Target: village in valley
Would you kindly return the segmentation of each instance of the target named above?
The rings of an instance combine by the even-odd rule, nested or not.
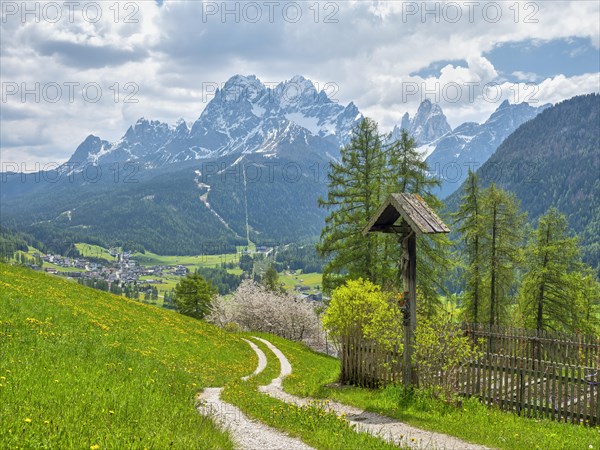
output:
[[[32,248],[28,253],[19,253],[16,258],[21,259],[31,269],[70,279],[84,285],[117,294],[157,302],[161,299],[164,307],[172,307],[170,299],[173,290],[181,278],[201,267],[212,269],[220,268],[240,278],[259,278],[266,271],[276,252],[275,247],[263,246],[241,250],[234,254],[183,256],[180,264],[175,256],[173,264],[159,263],[141,253],[135,253],[114,247],[109,249],[85,244],[76,244],[80,251],[78,256],[67,256],[51,253],[44,253]],[[295,293],[298,297],[319,302],[324,299],[320,288],[321,276],[315,273],[303,274],[301,270],[292,270],[288,267],[281,272],[280,283],[282,289]],[[243,264],[240,260],[252,261],[250,266]]]

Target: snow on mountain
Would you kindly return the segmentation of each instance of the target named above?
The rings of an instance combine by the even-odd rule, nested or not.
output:
[[[296,76],[271,88],[267,87],[254,75],[247,76],[235,75],[228,80],[209,103],[199,117],[190,127],[181,119],[174,125],[140,118],[118,142],[110,143],[90,135],[78,148],[68,163],[88,163],[101,164],[117,162],[136,161],[148,167],[156,167],[177,162],[242,154],[282,155],[300,159],[314,152],[324,158],[335,158],[339,153],[339,148],[347,143],[354,127],[363,116],[353,103],[344,106],[329,98],[324,91],[318,92],[311,81],[301,76]]]
[[[476,170],[487,161],[505,139],[522,124],[538,115],[542,111],[551,105],[547,104],[539,107],[533,107],[527,103],[511,104],[505,100],[483,124],[479,124],[471,122],[464,123],[440,138],[436,141],[435,149],[427,158],[430,172],[441,179],[442,185],[436,192],[441,198],[445,198],[461,186],[468,173],[468,169]]]

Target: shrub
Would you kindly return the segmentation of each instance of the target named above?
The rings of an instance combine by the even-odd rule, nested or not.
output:
[[[323,325],[330,335],[340,343],[345,339],[352,336],[362,339],[374,341],[390,351],[398,342],[399,338],[402,334],[402,315],[396,301],[389,295],[381,291],[380,287],[367,280],[359,279],[349,281],[334,290],[329,306],[323,318]]]
[[[330,304],[323,319],[324,326],[340,347],[342,360],[340,378],[341,383],[363,386],[376,386],[381,382],[380,371],[397,370],[392,367],[398,365],[397,356],[401,354],[400,336],[402,335],[402,321],[400,308],[391,295],[382,292],[380,287],[366,280],[359,279],[349,281],[334,290]]]
[[[422,388],[430,389],[437,396],[449,401],[453,398],[458,389],[458,374],[461,369],[472,360],[480,358],[483,354],[479,346],[475,345],[462,331],[460,325],[452,322],[449,315],[445,316],[441,315],[435,321],[425,318],[421,318],[415,331],[415,350],[413,358],[419,374],[419,381]]]

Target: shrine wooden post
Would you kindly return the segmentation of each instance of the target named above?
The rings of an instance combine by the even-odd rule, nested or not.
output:
[[[424,234],[448,233],[450,230],[418,194],[395,193],[389,195],[385,202],[377,211],[363,231],[365,235],[370,232],[394,233],[398,237],[402,250],[402,259],[400,263],[400,272],[403,282],[404,295],[403,316],[404,340],[403,363],[403,384],[407,386],[418,384],[417,374],[412,360],[414,351],[414,335],[416,327],[416,298],[417,236]]]

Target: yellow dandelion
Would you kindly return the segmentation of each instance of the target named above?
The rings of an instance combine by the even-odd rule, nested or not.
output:
[[[48,420],[44,420],[44,424],[48,424],[51,422]]]
[[[96,450],[100,449],[100,445],[96,444],[90,446],[90,450]]]
[[[32,421],[32,419],[30,418],[25,418],[24,421],[26,423],[31,423]]]

